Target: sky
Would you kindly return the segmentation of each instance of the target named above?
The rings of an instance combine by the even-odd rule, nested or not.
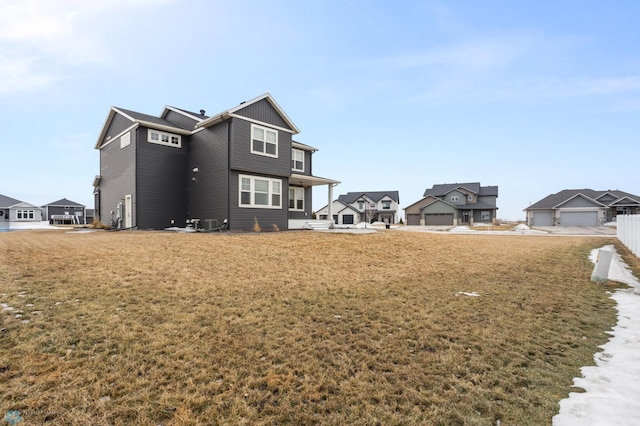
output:
[[[251,0],[224,2],[213,0],[0,0],[0,125],[4,135],[0,143],[0,194],[40,206],[64,198],[93,207],[93,178],[99,174],[99,153],[94,147],[111,105],[157,116],[168,105],[212,115],[269,92],[301,131],[294,139],[319,149],[313,157],[313,175],[342,181],[334,190],[334,198],[347,192],[399,191],[401,209],[421,199],[425,190],[435,184],[472,182],[499,186],[498,217],[505,220],[524,220],[524,208],[548,195],[564,189],[617,189],[640,195],[639,155],[640,151],[640,1],[606,1],[423,1],[327,0],[319,1]],[[327,187],[314,188],[313,207],[316,211],[327,204]]]

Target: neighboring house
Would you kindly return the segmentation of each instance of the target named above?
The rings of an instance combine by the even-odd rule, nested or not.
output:
[[[394,224],[398,222],[399,199],[399,191],[376,191],[374,192],[350,192],[339,196],[338,199],[332,202],[331,207],[333,213],[331,218],[328,212],[329,206],[326,206],[316,212],[317,218],[324,220],[332,218],[335,224],[340,225],[352,225],[364,222],[368,223],[377,222],[383,222],[387,224]]]
[[[497,217],[497,210],[498,186],[482,186],[477,182],[471,183],[439,184],[425,191],[422,199],[405,208],[406,225],[455,225],[481,223],[492,223]]]
[[[50,224],[58,225],[73,224],[71,225],[80,224],[86,224],[86,206],[69,200],[65,198],[42,206],[44,214],[44,220],[48,220]]]
[[[568,189],[547,196],[525,209],[528,226],[597,226],[615,220],[617,215],[640,213],[640,196],[617,190]]]
[[[158,117],[114,107],[110,111],[95,146],[100,152],[100,174],[94,179],[95,215],[104,224],[119,228],[160,229],[174,226],[183,227],[188,220],[198,219],[201,227],[212,227],[226,219],[230,229],[250,230],[256,222],[264,229],[282,229],[302,228],[305,222],[312,219],[312,186],[327,185],[331,200],[333,188],[339,181],[313,176],[312,171],[312,155],[317,149],[292,139],[300,131],[269,94],[265,94],[212,116],[167,106]]]
[[[34,205],[6,196],[0,194],[0,229],[10,229],[13,224],[17,224],[40,223],[42,220],[42,213],[40,208]]]

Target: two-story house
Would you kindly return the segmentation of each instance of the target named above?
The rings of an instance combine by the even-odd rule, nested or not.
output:
[[[257,223],[264,229],[285,229],[301,228],[312,215],[312,186],[326,185],[331,199],[333,187],[340,182],[312,175],[312,155],[317,149],[293,140],[300,131],[268,93],[211,116],[201,110],[197,113],[169,106],[165,107],[158,117],[115,107],[111,108],[95,146],[100,152],[100,172],[94,181],[95,215],[102,223],[118,228],[159,229],[184,226],[187,221],[199,221],[200,227],[208,228],[227,219],[229,229],[243,230],[250,229]]]
[[[382,222],[388,224],[394,224],[398,222],[399,200],[399,191],[370,191],[368,192],[349,192],[346,194],[339,195],[338,199],[333,201],[330,205],[333,213],[329,214],[329,204],[316,212],[318,219],[332,219],[336,225],[354,225],[363,222],[367,223],[378,222]]]
[[[470,183],[438,184],[426,190],[422,199],[405,208],[406,225],[437,225],[442,226],[481,223],[491,223],[497,218],[497,210],[498,186],[482,186],[477,182]]]

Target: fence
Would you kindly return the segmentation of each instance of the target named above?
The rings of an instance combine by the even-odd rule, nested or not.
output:
[[[640,215],[619,215],[616,217],[617,227],[617,237],[632,253],[638,257],[640,257]]]

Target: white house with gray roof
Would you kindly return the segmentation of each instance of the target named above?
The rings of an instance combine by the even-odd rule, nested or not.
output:
[[[497,210],[498,186],[481,186],[479,182],[472,182],[468,183],[437,184],[426,190],[422,199],[405,208],[406,225],[447,226],[480,223],[491,223],[497,219]]]
[[[640,196],[617,190],[567,189],[549,195],[531,205],[525,209],[528,226],[597,226],[615,220],[618,215],[631,214],[640,214]]]
[[[42,220],[42,212],[40,208],[32,204],[25,202],[0,194],[0,230],[6,230],[18,227],[21,225],[36,224],[40,224]]]
[[[398,222],[399,200],[399,191],[369,191],[367,192],[349,192],[346,194],[339,195],[338,199],[333,201],[331,205],[333,214],[329,217],[328,205],[316,211],[317,218],[323,220],[332,219],[336,225],[354,225],[364,222],[368,223],[377,222],[382,222],[386,224],[394,224]]]

